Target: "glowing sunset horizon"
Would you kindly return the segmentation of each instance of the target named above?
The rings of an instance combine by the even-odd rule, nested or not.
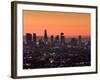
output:
[[[86,36],[90,36],[91,34],[91,30],[90,25],[91,27],[90,23],[91,25],[91,17],[90,19],[91,15],[88,13],[81,13],[65,12],[58,12],[42,11],[32,11],[24,10],[23,13],[23,35],[25,35],[27,33],[32,33],[30,34],[36,33],[38,37],[39,36],[43,36],[44,35],[44,31],[46,28],[48,35],[48,36],[55,35],[53,36],[60,35],[61,32],[63,32],[65,36],[69,36],[67,37],[74,36],[80,36],[78,35]]]

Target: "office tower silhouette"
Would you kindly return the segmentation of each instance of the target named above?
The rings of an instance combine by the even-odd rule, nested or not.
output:
[[[55,40],[55,41],[59,42],[59,35],[56,35]]]
[[[32,34],[30,33],[26,33],[26,41],[29,46],[32,42]]]
[[[61,44],[64,45],[65,44],[65,40],[64,33],[62,32],[60,33],[61,39]]]
[[[71,44],[72,46],[76,46],[77,44],[77,39],[76,38],[72,38],[71,40]]]
[[[56,47],[57,46],[59,46],[59,35],[56,35],[55,40]]]
[[[81,46],[82,40],[82,36],[80,34],[78,37],[78,42]]]
[[[39,44],[38,44],[41,49],[42,49],[44,44],[43,43],[42,39],[40,39],[38,40]]]
[[[37,43],[36,37],[36,33],[33,33],[33,45],[36,46],[36,41]]]
[[[47,30],[45,28],[44,35],[44,44],[47,44],[48,42]]]
[[[54,37],[55,36],[51,35],[51,46],[54,46]]]

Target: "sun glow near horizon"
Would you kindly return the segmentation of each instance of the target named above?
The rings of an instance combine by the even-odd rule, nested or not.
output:
[[[48,36],[52,35],[56,36],[54,35],[60,35],[61,32],[63,32],[65,36],[76,36],[80,35],[85,36],[90,36],[91,32],[90,33],[91,29],[90,27],[91,21],[90,22],[91,18],[90,20],[91,15],[88,13],[75,13],[71,12],[73,13],[69,12],[58,12],[42,11],[29,11],[25,10],[24,12],[23,10],[23,30],[24,28],[23,32],[24,30],[23,34],[25,35],[27,33],[35,33],[39,36],[43,36],[44,34],[44,30],[46,29],[48,33]]]

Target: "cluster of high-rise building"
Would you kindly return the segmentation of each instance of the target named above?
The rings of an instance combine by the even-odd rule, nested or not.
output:
[[[65,46],[69,45],[73,46],[71,45],[76,46],[82,47],[80,46],[85,45],[86,45],[90,44],[90,40],[85,41],[87,40],[82,40],[82,36],[80,35],[79,34],[78,38],[71,38],[69,42],[67,41],[65,37],[63,32],[60,33],[60,35],[53,36],[55,35],[48,36],[47,34],[47,30],[44,31],[44,36],[40,36],[39,38],[36,34],[37,33],[30,34],[32,33],[25,33],[27,34],[23,37],[25,37],[24,40],[24,44],[30,45],[30,44],[34,46],[35,48],[37,46],[38,48],[39,45],[44,46],[44,45],[48,45],[53,47],[54,46],[62,46],[67,45]]]
[[[91,49],[90,50],[91,45],[91,42],[89,37],[83,39],[82,36],[79,35],[76,39],[76,37],[66,39],[66,37],[65,37],[63,32],[60,33],[60,35],[53,36],[55,35],[48,36],[47,31],[48,30],[44,30],[44,36],[39,36],[35,33],[31,34],[32,33],[26,33],[25,37],[24,35],[23,48],[23,67],[24,69],[31,68],[31,69],[34,68],[44,68],[55,67],[59,67],[63,66],[61,67],[77,66],[85,66],[85,65],[89,66],[90,64],[90,55]]]
[[[47,30],[44,31],[44,36],[40,38],[38,38],[38,36],[36,35],[36,33],[31,34],[31,33],[26,33],[25,37],[24,44],[27,44],[28,45],[29,44],[29,45],[32,44],[35,48],[36,46],[43,45],[44,46],[44,45],[51,45],[51,46],[54,46],[54,45],[60,45],[61,44],[64,45],[65,44],[65,37],[63,32],[60,33],[60,35],[56,35],[55,37],[52,35],[50,36],[47,35]],[[38,38],[38,39],[37,38]]]

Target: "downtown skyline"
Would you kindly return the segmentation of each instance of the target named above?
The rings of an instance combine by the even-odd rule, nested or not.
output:
[[[67,39],[65,37],[63,32],[60,33],[60,35],[55,35],[57,36],[51,35],[51,37],[48,37],[48,32],[45,28],[44,32],[44,36],[40,38],[39,39],[36,33],[30,34],[32,33],[26,33],[26,36],[24,36],[23,45],[23,69],[27,69],[30,68],[28,69],[39,68],[45,68],[62,67],[66,67],[83,66],[89,66],[91,65],[90,52],[91,41],[88,36],[88,39],[87,39],[80,35],[76,38],[75,37]]]

